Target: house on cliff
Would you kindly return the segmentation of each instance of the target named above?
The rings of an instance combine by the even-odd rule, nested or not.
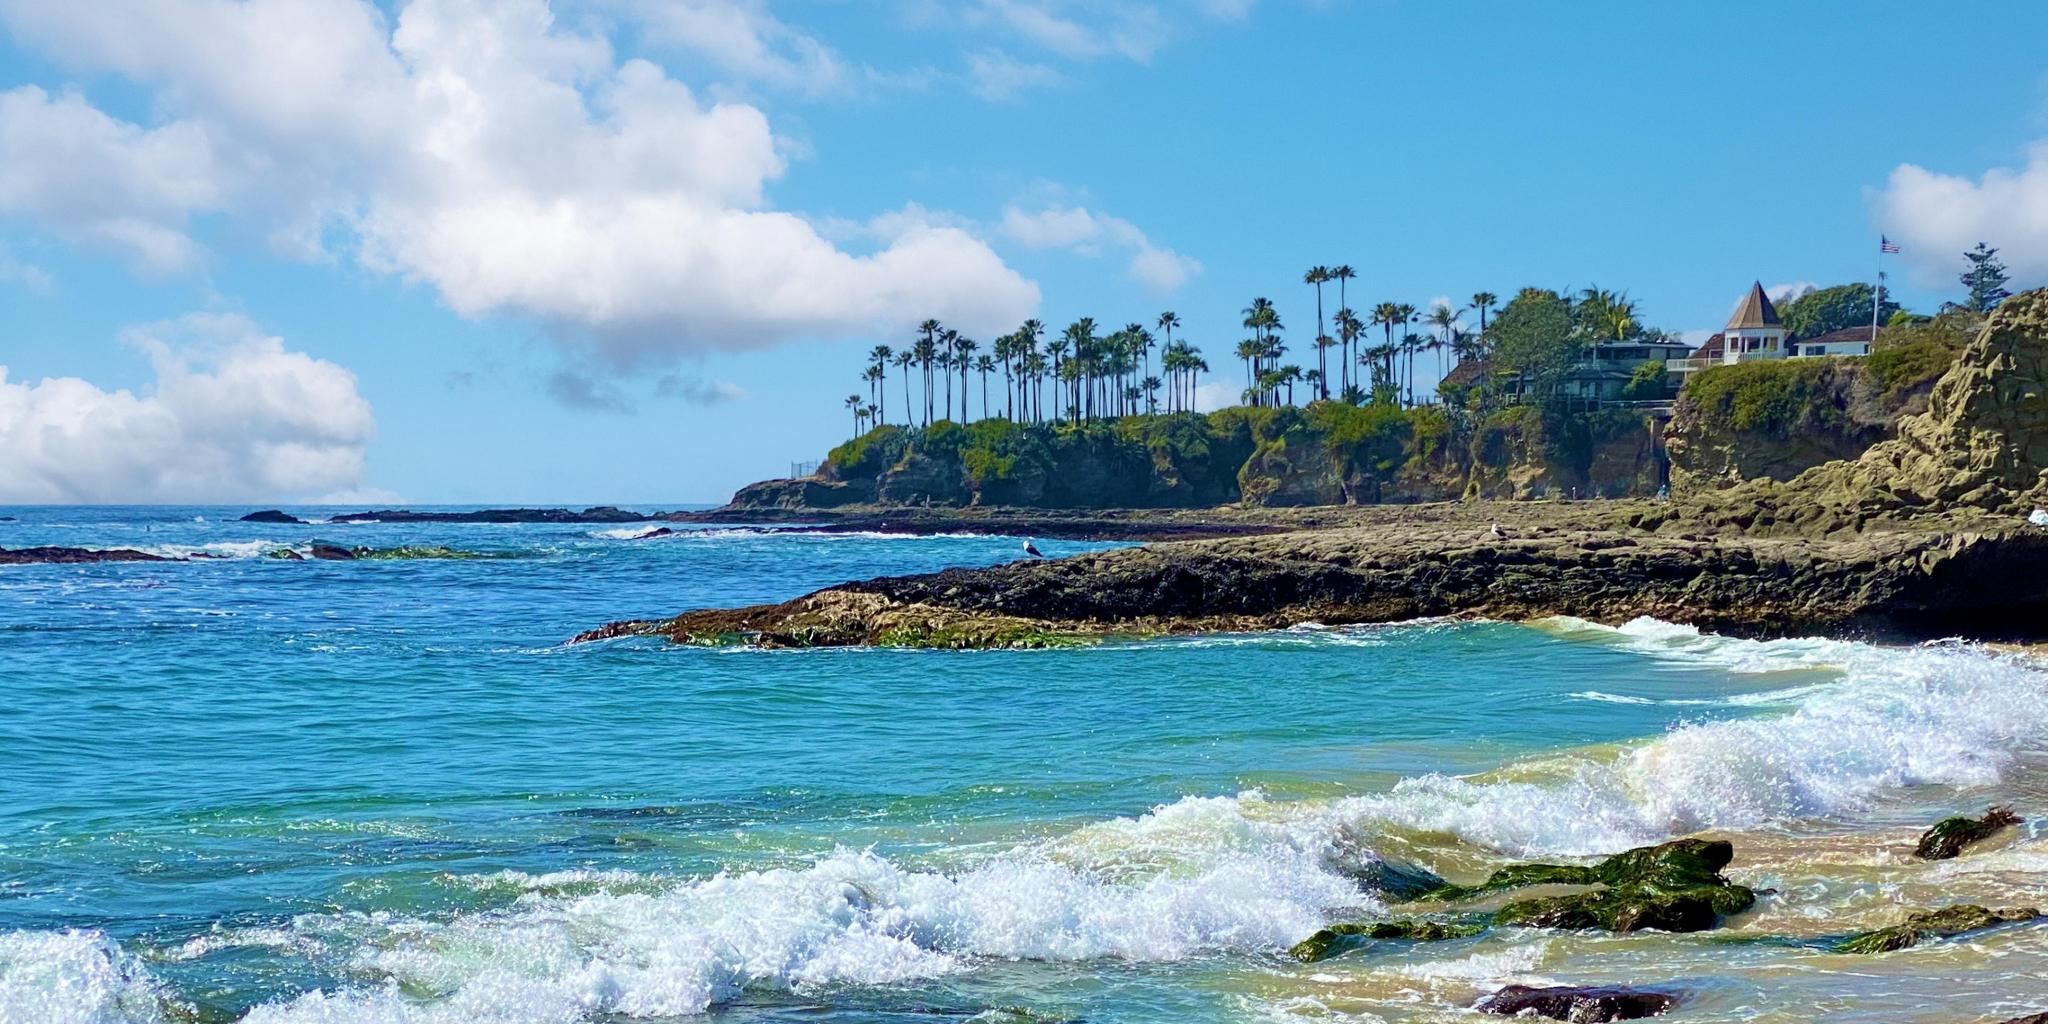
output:
[[[1667,361],[1667,370],[1679,384],[1688,374],[1717,365],[1730,365],[1758,360],[1831,356],[1867,356],[1876,335],[1872,327],[1855,327],[1804,339],[1793,337],[1760,283],[1754,283],[1726,325],[1686,358]]]

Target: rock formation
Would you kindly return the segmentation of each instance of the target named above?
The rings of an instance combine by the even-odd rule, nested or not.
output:
[[[1756,532],[1819,535],[1859,530],[1873,524],[1934,514],[1977,513],[2018,516],[2048,504],[2048,288],[2011,297],[1989,316],[1981,332],[1935,385],[1926,412],[1901,419],[1897,437],[1875,445],[1854,460],[1832,462],[1807,471],[1787,482],[1755,481],[1728,490],[1692,497],[1674,508],[1666,521],[1686,526],[1732,527]]]

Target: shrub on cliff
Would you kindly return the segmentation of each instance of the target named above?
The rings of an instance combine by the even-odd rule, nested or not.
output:
[[[1317,402],[1306,410],[1304,426],[1312,436],[1344,455],[1352,470],[1385,480],[1408,459],[1409,443],[1414,433],[1409,413],[1391,403],[1376,403],[1360,406],[1334,402]]]
[[[898,462],[910,445],[910,430],[894,425],[883,425],[830,450],[826,462],[826,476],[843,480],[876,477]]]
[[[1759,434],[1781,439],[1796,431],[1840,431],[1848,422],[1848,410],[1856,371],[1839,359],[1787,359],[1759,361],[1712,367],[1692,375],[1682,390],[1682,399],[1696,407],[1701,422],[1711,430]]]

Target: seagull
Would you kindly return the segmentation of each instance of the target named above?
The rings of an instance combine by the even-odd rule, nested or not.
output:
[[[1492,538],[1499,540],[1506,539],[1508,534],[1496,521],[1490,525],[1489,532]]]
[[[1027,539],[1023,545],[1023,549],[1026,554],[1033,558],[1040,558],[1044,557],[1031,541]]]

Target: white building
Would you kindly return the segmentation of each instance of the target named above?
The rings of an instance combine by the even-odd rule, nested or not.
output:
[[[1666,368],[1681,382],[1687,374],[1716,365],[1727,365],[1764,359],[1829,356],[1863,356],[1869,354],[1874,333],[1870,327],[1851,328],[1808,339],[1791,338],[1776,309],[1758,281],[1738,307],[1723,331],[1712,336],[1686,359],[1669,361]]]
[[[1730,364],[1757,359],[1783,358],[1791,354],[1786,344],[1788,334],[1777,311],[1758,281],[1733,315],[1721,335],[1720,363]]]

